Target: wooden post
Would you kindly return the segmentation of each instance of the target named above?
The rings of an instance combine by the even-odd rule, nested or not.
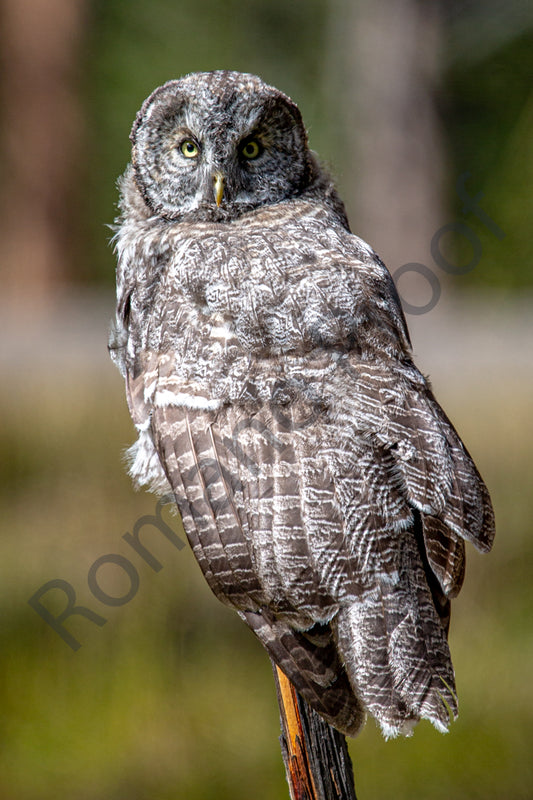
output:
[[[299,695],[292,684],[279,667],[273,663],[280,713],[282,733],[280,737],[280,742],[290,793],[291,800],[356,800],[352,765],[345,737],[322,719]]]

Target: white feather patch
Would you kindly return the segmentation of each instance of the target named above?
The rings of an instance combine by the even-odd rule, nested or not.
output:
[[[160,390],[156,392],[154,399],[154,404],[160,407],[171,406],[183,406],[191,409],[200,410],[217,410],[222,404],[220,400],[206,398],[198,395],[193,395],[181,392],[173,392],[169,390]]]
[[[169,484],[154,446],[150,431],[141,431],[137,440],[125,453],[129,468],[129,473],[137,487],[146,486],[156,493],[165,493],[172,490]]]
[[[220,326],[221,327],[214,327],[211,329],[210,336],[214,338],[221,338],[227,340],[234,337],[234,335],[228,328]]]

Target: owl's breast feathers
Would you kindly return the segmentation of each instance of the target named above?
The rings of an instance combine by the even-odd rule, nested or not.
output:
[[[314,203],[298,200],[260,209],[228,224],[163,223],[154,218],[123,223],[117,237],[119,294],[116,338],[117,358],[125,372],[130,409],[140,437],[131,454],[132,473],[138,482],[172,486],[194,554],[214,592],[242,615],[305,698],[337,728],[353,734],[361,726],[362,706],[375,714],[387,736],[406,731],[422,716],[444,730],[456,712],[454,677],[446,637],[448,599],[459,591],[464,574],[464,539],[487,551],[493,536],[493,516],[488,493],[467,451],[411,360],[405,323],[391,277],[370,248],[332,219],[332,212]]]

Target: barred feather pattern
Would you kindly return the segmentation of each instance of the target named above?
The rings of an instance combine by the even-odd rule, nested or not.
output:
[[[386,735],[409,734],[419,718],[428,719],[443,732],[458,712],[454,676],[447,640],[450,601],[463,585],[465,539],[482,551],[490,549],[495,528],[490,499],[474,463],[411,358],[408,332],[390,274],[370,247],[350,233],[341,201],[299,132],[295,161],[303,170],[298,189],[287,188],[287,196],[269,204],[249,194],[242,208],[205,203],[182,214],[153,205],[155,172],[139,170],[148,157],[138,151],[144,141],[158,142],[154,132],[139,134],[154,121],[159,89],[142,108],[133,133],[134,159],[121,181],[121,213],[117,227],[117,317],[109,349],[125,378],[129,408],[140,437],[130,451],[130,471],[135,481],[161,491],[172,487],[192,550],[213,593],[241,616],[308,703],[340,731],[355,736],[370,711]],[[194,86],[197,105],[223,114],[225,84],[251,94],[258,109],[263,101],[278,128],[290,100],[255,79],[235,73],[209,73],[163,86],[177,96]],[[217,143],[230,135],[221,126]],[[276,193],[284,179],[276,175]]]

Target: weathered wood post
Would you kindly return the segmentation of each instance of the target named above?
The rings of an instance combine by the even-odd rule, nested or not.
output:
[[[345,737],[322,719],[299,695],[293,685],[278,666],[273,664],[274,673],[277,689],[282,731],[280,742],[290,793],[291,800],[357,800],[354,785],[353,770]]]

